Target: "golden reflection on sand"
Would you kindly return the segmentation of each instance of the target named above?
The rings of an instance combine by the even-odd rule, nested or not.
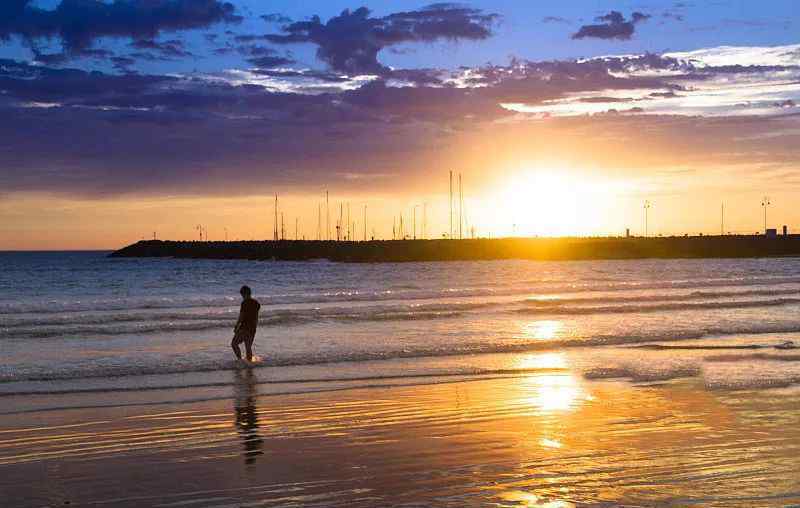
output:
[[[125,508],[152,505],[134,497],[199,507],[210,498],[226,498],[225,506],[271,506],[279,504],[334,506],[431,506],[564,508],[578,506],[645,506],[776,507],[800,503],[798,492],[800,432],[796,393],[769,391],[712,392],[693,380],[657,385],[637,385],[616,381],[589,381],[569,369],[569,356],[556,352],[520,355],[516,365],[544,369],[525,376],[483,379],[466,382],[347,390],[258,398],[257,372],[234,372],[234,401],[211,401],[160,408],[93,409],[69,414],[43,413],[32,423],[28,414],[5,426],[14,430],[0,434],[0,467],[9,465],[0,476],[0,489],[13,493],[8,505],[60,505],[68,498]],[[115,502],[122,484],[131,502]],[[68,426],[102,419],[102,423],[88,428]],[[41,492],[41,485],[57,486]]]
[[[531,322],[522,325],[522,338],[537,340],[551,340],[557,337],[559,333],[564,328],[564,323],[558,320],[539,320]]]
[[[577,407],[586,398],[586,394],[574,374],[552,374],[531,376],[522,380],[521,384],[526,394],[523,400],[543,412],[569,411]]]

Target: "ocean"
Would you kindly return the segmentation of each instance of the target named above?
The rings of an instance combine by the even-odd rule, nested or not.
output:
[[[111,259],[106,252],[0,252],[0,415],[42,410],[215,399],[229,396],[236,364],[229,345],[240,302],[239,286],[248,284],[262,305],[255,351],[263,359],[257,367],[261,393],[298,393],[366,386],[448,382],[454,379],[503,376],[570,365],[586,379],[621,379],[631,383],[650,383],[695,377],[709,390],[785,387],[800,381],[800,355],[786,341],[800,342],[800,258],[542,262],[506,261],[382,264],[344,264],[324,262],[265,262],[229,260]]]

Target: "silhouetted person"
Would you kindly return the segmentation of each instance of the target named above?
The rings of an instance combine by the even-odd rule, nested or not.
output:
[[[240,314],[234,329],[234,336],[231,343],[234,352],[238,359],[242,358],[241,351],[239,345],[244,342],[246,350],[246,357],[248,361],[252,361],[253,357],[252,348],[256,332],[260,307],[260,303],[251,297],[251,289],[246,285],[241,287],[240,292],[243,299],[240,309]]]
[[[235,410],[236,414],[235,425],[243,442],[245,461],[248,465],[253,464],[258,456],[263,454],[263,441],[258,431],[259,428],[255,394],[256,378],[252,369],[238,369],[234,372],[236,377],[235,394]]]

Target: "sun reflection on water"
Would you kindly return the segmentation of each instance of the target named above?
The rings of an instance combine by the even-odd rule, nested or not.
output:
[[[569,502],[560,500],[550,501],[543,499],[533,493],[516,490],[501,493],[498,497],[505,501],[514,503],[514,506],[535,508],[574,508],[574,504]]]
[[[561,442],[553,439],[547,438],[543,438],[539,440],[539,444],[544,447],[551,448],[560,448],[564,445]]]

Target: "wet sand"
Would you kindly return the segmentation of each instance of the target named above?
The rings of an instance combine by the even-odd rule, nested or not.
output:
[[[0,416],[0,497],[2,506],[238,507],[243,506],[516,506],[539,507],[598,506],[786,506],[800,503],[800,390],[793,388],[738,391],[708,390],[696,377],[659,384],[635,384],[624,381],[588,380],[566,369],[491,379],[451,379],[441,383],[351,389],[294,395],[259,395],[259,371],[231,371],[235,384],[230,399],[202,402],[34,412]]]

